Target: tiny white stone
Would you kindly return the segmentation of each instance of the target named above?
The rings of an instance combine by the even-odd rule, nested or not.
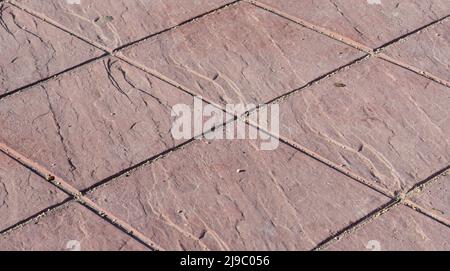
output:
[[[381,5],[381,3],[382,5],[381,0],[367,0],[368,4],[373,5]]]
[[[81,0],[66,0],[67,4],[72,5],[74,4],[81,5]]]

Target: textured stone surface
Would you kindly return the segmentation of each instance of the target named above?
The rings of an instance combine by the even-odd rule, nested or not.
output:
[[[243,102],[262,103],[298,87],[362,55],[360,52],[266,11],[243,2],[222,10],[212,15],[150,39],[139,45],[126,50],[124,54],[180,83],[192,91],[217,103],[234,103]]]
[[[100,250],[124,251],[131,250],[145,250],[147,248],[121,231],[86,208],[76,203],[71,203],[62,208],[51,212],[43,217],[39,218],[37,222],[30,223],[4,236],[0,236],[0,250],[18,251],[22,250],[29,251],[49,251],[79,250],[83,251]],[[75,243],[78,242],[79,246]]]
[[[86,194],[102,208],[92,205],[93,211],[74,202],[67,203],[32,221],[28,219],[67,199],[67,195],[0,152],[0,233],[0,250],[71,250],[80,245],[80,250],[140,250],[146,247],[96,214],[105,211],[142,238],[166,249],[181,250],[307,250],[315,247],[344,229],[358,227],[328,248],[336,250],[371,250],[379,244],[381,250],[450,250],[449,228],[439,221],[450,220],[449,176],[433,181],[410,200],[436,219],[400,205],[360,228],[356,222],[392,200],[348,177],[352,173],[392,192],[407,189],[450,166],[450,109],[449,88],[373,56],[327,77],[322,76],[364,55],[360,51],[245,1],[240,1],[194,20],[195,16],[233,2],[229,0],[138,0],[10,0],[0,2],[0,144],[24,156],[24,160],[42,170],[63,177],[57,180],[81,190],[103,183]],[[430,26],[425,25],[450,14],[450,2],[446,0],[378,0],[284,1],[261,0],[286,15],[299,18],[343,35],[374,48],[419,28],[423,29],[388,46],[381,52],[401,62],[449,81],[449,18]],[[171,136],[173,105],[192,105],[193,97],[183,92],[182,87],[215,103],[263,103],[290,92],[317,78],[322,80],[281,99],[281,134],[290,144],[303,146],[316,155],[316,160],[285,144],[272,151],[260,151],[261,141],[239,140],[193,141],[178,149],[171,148],[187,139],[176,140]],[[103,57],[94,61],[102,52],[65,32],[81,35],[92,42],[112,49],[152,36],[117,52],[142,68],[138,69],[113,57]],[[122,171],[149,158],[156,159],[129,172]],[[75,66],[72,70],[46,80],[38,81]],[[163,81],[140,70],[154,70]],[[13,95],[2,94],[30,85]],[[26,7],[23,12],[12,3]],[[162,31],[183,22],[182,26]],[[343,174],[332,167],[342,167]]]
[[[450,175],[447,175],[440,178],[434,183],[424,189],[421,193],[414,196],[413,201],[421,206],[425,207],[429,210],[432,211],[438,215],[443,216],[450,220]]]
[[[256,141],[197,141],[185,148],[119,179],[113,183],[98,189],[91,196],[98,204],[130,223],[165,249],[199,249],[266,250],[278,250],[282,249],[297,250],[311,249],[328,236],[369,213],[388,201],[385,197],[285,145],[280,145],[276,151],[260,151]]]
[[[443,79],[450,82],[450,55],[449,51],[450,45],[450,18],[447,19],[412,36],[387,48],[384,52],[396,59],[419,68]]]
[[[94,0],[79,0],[79,5],[75,1],[45,0],[41,1],[31,0],[18,0],[17,2],[26,6],[54,20],[75,32],[87,37],[92,40],[113,48],[129,43],[181,23],[194,17],[214,9],[233,1],[231,0],[173,0],[155,1],[151,0],[131,1],[104,0],[100,1]]]
[[[446,0],[399,0],[395,1],[385,0],[340,0],[326,1],[270,0],[259,0],[259,1],[290,15],[300,18],[314,24],[328,29],[371,47],[376,48],[386,43],[425,25],[450,14],[450,2]]]
[[[4,230],[13,225],[36,214],[53,205],[63,201],[67,197],[66,194],[60,191],[46,181],[4,154],[0,151],[0,231]]]
[[[436,251],[437,250],[450,250],[450,241],[448,237],[450,234],[450,228],[419,213],[405,206],[399,206],[377,218],[351,235],[332,245],[328,250],[366,250],[379,249],[388,251],[397,250],[405,250],[409,251],[424,250]]]
[[[26,13],[7,4],[0,4],[0,95],[4,93],[26,85],[76,65],[101,54],[102,52],[82,41],[56,28],[41,21]]]
[[[170,148],[183,141],[173,139],[170,130],[174,119],[171,115],[171,106],[180,103],[191,105],[193,101],[192,97],[149,75],[125,63],[107,58],[71,72],[21,93],[0,100],[0,122],[2,126],[0,133],[0,140],[30,158],[35,160],[79,189],[83,189],[121,170]]]
[[[291,97],[280,104],[280,125],[281,135],[313,151],[350,171],[393,191],[405,189],[422,180],[448,165],[450,161],[450,120],[448,116],[450,102],[448,88],[423,78],[399,67],[377,59],[371,59],[357,64],[350,69],[339,73]]]

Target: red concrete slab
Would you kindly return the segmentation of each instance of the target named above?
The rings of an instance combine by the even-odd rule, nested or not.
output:
[[[176,104],[192,105],[193,97],[125,63],[110,58],[106,58],[78,69],[21,93],[0,100],[0,122],[2,126],[0,133],[0,141],[4,143],[45,167],[77,188],[84,189],[107,177],[164,151],[182,142],[184,140],[174,140],[170,131],[175,118],[171,116],[172,106]]]
[[[142,1],[92,0],[48,0],[44,1],[26,0],[18,0],[17,2],[42,14],[75,32],[111,48],[115,48],[122,45],[132,42],[170,27],[175,26],[187,20],[232,2],[234,0],[172,0],[156,1],[146,0]]]
[[[400,42],[394,44],[383,51],[390,56],[403,62],[421,69],[441,78],[442,79],[450,82],[450,55],[449,51],[450,45],[450,18],[445,20],[403,40]]]
[[[446,0],[400,0],[396,1],[384,0],[342,0],[326,1],[270,0],[257,0],[289,15],[297,17],[315,25],[323,27],[373,48],[376,48],[382,45],[443,17],[450,14],[450,2]]]
[[[96,190],[89,196],[98,204],[122,219],[126,219],[129,223],[165,249],[182,250],[210,249],[221,250],[303,250],[312,248],[325,238],[369,213],[387,202],[387,198],[285,145],[281,145],[275,151],[260,151],[256,141],[237,140],[235,141],[197,141],[184,148],[118,179],[107,185]]]
[[[424,207],[433,212],[450,220],[450,175],[447,175],[440,178],[434,183],[427,187],[422,191],[411,199],[419,205]]]
[[[321,82],[294,95],[280,104],[280,134],[294,143],[305,147],[349,171],[392,191],[405,190],[448,165],[450,161],[450,120],[448,116],[450,106],[449,89],[406,70],[378,59],[370,59],[359,63],[326,79]]]
[[[101,55],[102,52],[82,41],[26,13],[7,4],[1,3],[0,8],[0,50],[1,54],[0,61],[0,95],[24,86],[74,66],[94,57]]]
[[[39,164],[81,191],[107,179],[106,183],[89,192],[87,196],[97,204],[158,247],[171,250],[309,250],[382,207],[392,200],[347,176],[356,175],[377,186],[393,192],[404,191],[450,165],[450,104],[448,88],[376,57],[369,57],[280,100],[280,124],[282,139],[315,153],[316,160],[285,144],[271,151],[262,151],[261,140],[198,140],[176,149],[172,148],[188,139],[177,140],[171,133],[178,118],[172,108],[176,105],[193,106],[194,97],[141,70],[154,70],[163,79],[219,104],[257,104],[272,100],[361,57],[364,53],[294,22],[306,21],[366,45],[375,48],[450,14],[450,2],[446,0],[404,0],[260,1],[273,8],[266,10],[247,1],[217,0],[155,1],[31,0],[0,1],[0,97],[0,142],[22,154],[31,163]],[[0,153],[0,233],[0,250],[142,250],[146,247],[87,208],[73,201],[32,220],[27,219],[65,200],[68,196],[4,154]],[[402,205],[347,234],[328,249],[338,250],[428,250],[449,249],[449,226]],[[449,81],[448,18],[386,47],[382,52],[397,60]],[[410,200],[442,221],[450,220],[449,176],[432,182]],[[181,23],[186,23],[118,51],[141,69],[110,56],[84,63],[101,55],[101,51],[53,26],[49,22],[111,49],[130,43]],[[107,178],[163,152],[164,156],[113,179]],[[32,83],[75,66],[78,68],[39,83]],[[219,7],[221,9],[194,20],[190,19]],[[27,88],[10,95],[3,94],[30,84]],[[332,167],[342,167],[343,174]]]
[[[357,250],[362,251],[366,250],[403,251],[437,251],[450,249],[450,241],[448,237],[450,234],[450,228],[440,223],[405,206],[401,205],[389,211],[363,227],[329,247],[328,250]]]
[[[0,237],[0,251],[104,251],[102,250],[115,251],[146,250],[146,247],[95,214],[88,209],[76,203],[70,203],[62,208],[55,210],[33,222],[25,225],[5,235]]]
[[[219,104],[244,102],[249,103],[262,103],[305,84],[322,75],[363,55],[361,52],[247,3],[243,2],[223,9],[211,15],[173,30],[154,37],[122,52],[149,68],[154,69],[198,94]]]
[[[0,232],[30,217],[39,213],[49,207],[63,201],[68,196],[43,179],[4,154],[0,151]]]

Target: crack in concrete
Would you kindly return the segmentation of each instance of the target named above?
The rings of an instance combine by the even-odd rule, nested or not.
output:
[[[3,18],[3,14],[6,10],[8,7],[3,3],[1,3],[0,6],[0,25],[6,32],[14,37],[14,35],[11,31],[8,26],[5,22]]]
[[[54,109],[51,103],[49,95],[47,89],[46,90],[44,86],[42,86],[46,95],[50,112],[51,112],[52,118],[56,127],[56,131],[62,145],[65,156],[68,163],[70,167],[69,171],[71,172],[73,180],[74,179],[75,179],[74,171],[77,169],[69,155],[69,151],[67,145],[67,143],[61,131],[61,127],[57,119],[57,117]]]

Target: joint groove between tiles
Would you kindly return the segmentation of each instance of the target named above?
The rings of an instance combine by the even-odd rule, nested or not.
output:
[[[363,185],[389,198],[395,198],[396,195],[390,191],[374,184],[366,180],[362,177],[349,171],[343,169],[338,165],[334,163],[322,156],[286,138],[274,135],[262,128],[249,122],[246,123],[255,128],[259,129],[270,136],[278,138],[282,143],[291,147],[311,158],[338,172]]]
[[[324,80],[344,71],[349,69],[355,65],[364,61],[370,60],[369,59],[373,56],[371,55],[367,54],[360,57],[331,71],[324,74],[315,79],[300,87],[283,94],[279,96],[274,98],[267,102],[261,105],[260,108],[269,105],[269,104],[280,103],[286,100],[292,96],[296,95],[300,92],[310,87],[320,83]]]
[[[87,197],[85,197],[82,193],[59,177],[40,165],[17,152],[0,142],[0,151],[46,180],[46,181],[50,183],[73,198],[73,199],[92,211],[106,221],[110,223],[123,232],[132,237],[137,241],[148,247],[149,249],[156,250],[162,250],[164,249],[141,233],[126,222],[116,217],[111,213],[99,206]],[[21,226],[17,225],[16,228]]]
[[[438,23],[450,17],[450,15],[447,15],[434,21],[386,43],[378,48],[373,49],[367,46],[342,35],[320,26],[313,24],[302,19],[285,13],[277,9],[256,0],[242,0],[244,1],[253,4],[253,5],[273,14],[288,20],[318,33],[366,53],[374,56],[405,69],[418,75],[450,88],[450,82],[443,79],[428,72],[422,70],[412,65],[409,65],[386,55],[381,51],[386,47],[394,44],[412,35]]]
[[[450,82],[442,79],[428,72],[422,70],[414,66],[404,63],[389,56],[383,53],[380,52],[375,54],[375,56],[385,61],[398,66],[409,71],[419,75],[425,78],[430,80],[447,87],[450,88]]]
[[[450,173],[450,166],[449,166],[433,174],[408,191],[407,193],[398,195],[388,204],[373,212],[367,216],[352,224],[336,234],[324,240],[315,248],[312,250],[323,250],[342,239],[350,235],[378,218],[400,204],[409,207],[414,211],[422,214],[441,224],[450,228],[450,220],[436,214],[421,206],[416,204],[409,199],[419,193],[420,193],[425,186],[431,185],[440,178]]]
[[[120,50],[137,44],[155,36],[171,30],[226,7],[244,1],[296,23],[314,31],[350,46],[368,54],[352,62],[334,70],[312,81],[304,86],[291,91],[273,99],[267,103],[281,101],[335,73],[349,67],[358,62],[374,56],[420,75],[439,84],[450,87],[450,83],[431,74],[387,56],[381,52],[384,48],[423,30],[449,17],[449,15],[395,39],[378,48],[373,49],[331,31],[286,14],[253,0],[238,0],[215,9],[185,21],[177,25],[132,42],[121,46],[115,49],[111,49],[72,32],[68,29],[43,15],[35,12],[18,4],[13,0],[8,0],[3,3],[8,3],[36,17],[105,52],[105,54],[82,63],[50,76],[10,92],[0,95],[0,99],[52,79],[72,70],[79,68],[87,64],[111,55],[160,79],[193,96],[196,94],[174,81],[157,72],[140,65],[120,54]],[[99,183],[81,192],[72,187],[63,180],[51,174],[47,169],[43,168],[0,143],[0,150],[26,167],[36,172],[57,187],[71,196],[85,207],[90,209],[123,231],[131,235],[151,249],[160,250],[161,248],[142,234],[138,232],[125,222],[118,220],[83,195],[101,186],[122,175],[130,172],[146,164],[166,156],[172,152],[182,148],[195,140],[194,138],[150,158],[127,169],[119,172]],[[341,238],[352,233],[398,205],[403,204],[450,227],[449,221],[444,218],[434,216],[427,210],[415,204],[408,199],[412,193],[434,182],[436,178],[427,179],[418,186],[407,192],[405,196],[395,196],[389,191],[374,186],[358,176],[344,170],[321,156],[286,139],[280,139],[284,143],[361,183],[392,199],[387,205],[381,207],[365,217],[342,230],[319,244],[314,250],[322,250]],[[27,221],[35,219],[68,203],[66,201],[51,207],[40,214],[30,217]],[[25,224],[19,222],[15,225],[0,233],[2,235]],[[440,170],[435,177],[443,175]],[[204,100],[204,102],[215,105],[210,101]],[[443,172],[448,172],[448,166]]]
[[[223,107],[205,99],[202,96],[202,100],[206,103],[210,104],[221,110],[225,113],[242,120],[253,127],[263,130],[270,136],[278,138],[285,144],[303,153],[311,158],[316,160],[358,182],[382,194],[391,198],[394,196],[391,192],[376,186],[356,175],[348,171],[346,171],[325,158],[297,144],[293,143],[288,140],[271,134],[263,129],[248,122],[244,117],[252,111],[257,109],[255,108],[247,111],[240,115],[236,115],[232,112],[229,112]],[[156,72],[138,64],[127,58],[122,56],[116,56],[130,64],[166,82],[190,95],[195,96],[196,94],[192,91],[172,80]],[[366,55],[340,67],[315,79],[304,86],[296,89],[281,96],[277,99],[281,99],[285,96],[292,95],[298,91],[308,86],[319,82],[331,75],[351,66],[352,65],[367,58],[367,55]],[[268,105],[266,104],[260,106]]]
[[[312,251],[320,251],[326,249],[340,240],[352,234],[391,210],[400,204],[401,204],[401,199],[397,198],[392,200],[366,216],[355,222],[346,227],[337,233],[329,237],[317,245]]]
[[[0,236],[3,236],[22,228],[32,222],[41,219],[41,218],[46,216],[50,213],[54,212],[54,210],[57,210],[61,208],[73,200],[72,198],[68,198],[60,202],[55,204],[47,207],[45,209],[41,210],[30,216],[17,222],[14,224],[0,231]]]
[[[407,192],[408,195],[413,196],[419,193],[436,182],[441,178],[449,174],[450,174],[450,165],[447,165],[447,166],[440,170],[436,172],[421,182],[418,183]]]
[[[87,38],[73,32],[68,28],[50,18],[43,14],[37,12],[25,6],[18,3],[14,0],[8,0],[6,1],[15,7],[41,20],[67,33],[70,35],[75,37],[90,45],[107,53],[112,53],[112,50],[105,46],[104,46],[97,42],[91,40]]]
[[[405,200],[402,204],[406,206],[417,212],[421,213],[421,214],[426,216],[439,223],[450,228],[450,220],[444,217],[433,212],[427,208],[422,206],[415,203],[410,200]]]
[[[109,48],[87,38],[72,31],[68,28],[62,25],[48,17],[20,4],[13,0],[7,0],[3,3],[8,3],[13,6],[46,23],[49,24],[70,35],[104,52],[104,54],[86,61],[44,78],[0,95],[0,100],[15,93],[21,92],[41,83],[54,79],[61,75],[73,70],[80,68],[87,64],[104,58],[108,56],[114,56],[123,49],[131,47],[151,38],[172,30],[181,26],[195,21],[203,17],[213,14],[218,11],[241,2],[243,0],[236,0],[221,6],[184,21],[174,26],[162,30],[145,37],[120,46],[114,49]],[[117,58],[121,59],[121,55]]]
[[[5,92],[7,93],[0,94],[0,100],[4,99],[5,98],[28,90],[33,87],[46,82],[57,78],[71,71],[76,70],[84,66],[102,59],[107,56],[110,55],[106,53],[94,58],[92,58],[88,60],[71,67],[59,72],[31,83],[11,91]]]
[[[450,15],[446,15],[446,16],[440,18],[427,24],[412,31],[405,34],[378,47],[374,49],[374,52],[380,51],[385,49],[390,46],[402,40],[409,38],[414,35],[419,33],[424,30],[438,24],[443,21],[450,17]]]
[[[128,48],[132,47],[137,46],[143,42],[144,42],[151,38],[159,35],[173,30],[187,24],[192,23],[198,20],[207,16],[213,15],[214,13],[237,4],[244,0],[235,0],[235,1],[225,4],[196,16],[182,22],[176,25],[157,32],[131,42],[120,46],[112,50],[115,52]]]
[[[331,31],[325,28],[311,23],[304,20],[288,14],[272,7],[268,5],[255,0],[242,0],[275,15],[290,21],[301,26],[318,33],[324,35],[337,41],[343,43],[361,51],[365,52],[369,54],[373,54],[373,50],[369,47],[344,36],[336,32]]]

